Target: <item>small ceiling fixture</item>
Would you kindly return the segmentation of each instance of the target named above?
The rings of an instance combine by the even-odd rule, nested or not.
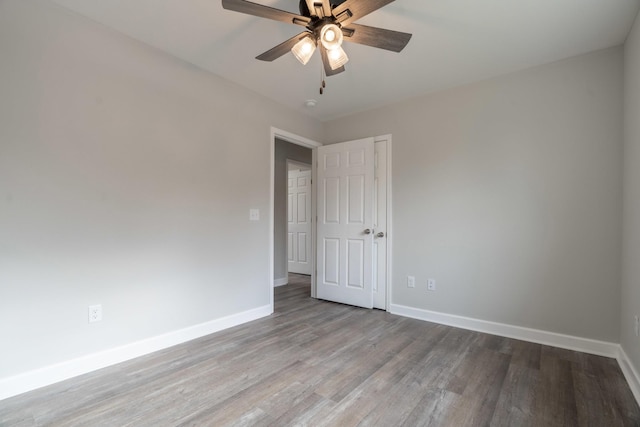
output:
[[[273,61],[290,51],[304,66],[308,63],[316,49],[320,50],[324,71],[329,76],[341,73],[349,59],[342,46],[344,40],[400,53],[410,40],[411,34],[357,24],[353,22],[390,3],[395,0],[299,0],[300,15],[262,5],[245,0],[222,0],[222,6],[226,9],[301,26],[306,27],[305,31],[258,56],[257,59],[265,61]],[[324,86],[324,79],[321,90]]]

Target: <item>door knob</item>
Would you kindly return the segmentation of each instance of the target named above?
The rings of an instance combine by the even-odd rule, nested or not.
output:
[[[376,237],[381,238],[385,236],[384,232],[378,232],[376,235]]]
[[[372,233],[372,230],[370,229],[365,229],[364,232],[364,234],[368,235]]]

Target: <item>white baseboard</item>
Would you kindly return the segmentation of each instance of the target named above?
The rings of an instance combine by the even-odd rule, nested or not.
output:
[[[640,406],[640,376],[638,372],[622,347],[621,345],[619,349],[619,354],[617,359],[623,373],[630,387],[635,398]]]
[[[176,345],[232,327],[270,315],[274,311],[269,304],[258,308],[235,314],[161,335],[67,361],[38,369],[14,376],[0,379],[0,400],[14,396],[61,381],[138,357]]]
[[[274,279],[274,287],[276,287],[286,285],[288,284],[288,277],[286,277],[282,278]]]
[[[510,338],[547,345],[586,353],[615,358],[619,356],[619,344],[601,341],[516,326],[454,315],[425,310],[391,303],[389,311],[394,314],[426,321]]]

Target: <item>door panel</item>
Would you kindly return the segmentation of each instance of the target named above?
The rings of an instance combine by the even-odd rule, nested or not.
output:
[[[307,234],[303,232],[299,232],[298,235],[298,243],[297,241],[298,247],[298,261],[303,263],[307,263],[308,261],[307,244]]]
[[[338,224],[340,221],[339,203],[340,197],[339,179],[334,177],[328,177],[323,181],[324,187],[324,222],[328,224]]]
[[[373,138],[366,139],[319,147],[317,151],[318,159],[317,177],[318,181],[317,207],[318,217],[317,230],[318,234],[317,257],[317,298],[370,308],[373,306],[372,282],[373,278],[373,244],[374,176],[374,145]]]
[[[363,239],[357,240],[349,239],[347,242],[347,287],[364,288],[364,273],[363,269],[364,247],[365,243]]]
[[[288,261],[290,262],[294,260],[294,254],[293,252],[295,248],[294,239],[294,233],[289,232],[288,235]]]
[[[322,253],[323,258],[322,263],[323,283],[326,285],[335,286],[339,286],[339,277],[338,277],[340,261],[339,262],[340,254],[340,240],[332,238],[324,238],[323,241],[324,245]]]
[[[306,274],[311,274],[311,262],[310,258],[311,246],[311,171],[289,170],[288,207],[288,271],[293,273]]]

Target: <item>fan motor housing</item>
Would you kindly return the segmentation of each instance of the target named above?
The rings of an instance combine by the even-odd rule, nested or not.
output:
[[[308,6],[306,0],[300,0],[299,5],[300,15],[307,17],[311,17],[311,14],[308,8]],[[341,4],[347,0],[330,0],[331,7],[332,9],[337,6]]]

